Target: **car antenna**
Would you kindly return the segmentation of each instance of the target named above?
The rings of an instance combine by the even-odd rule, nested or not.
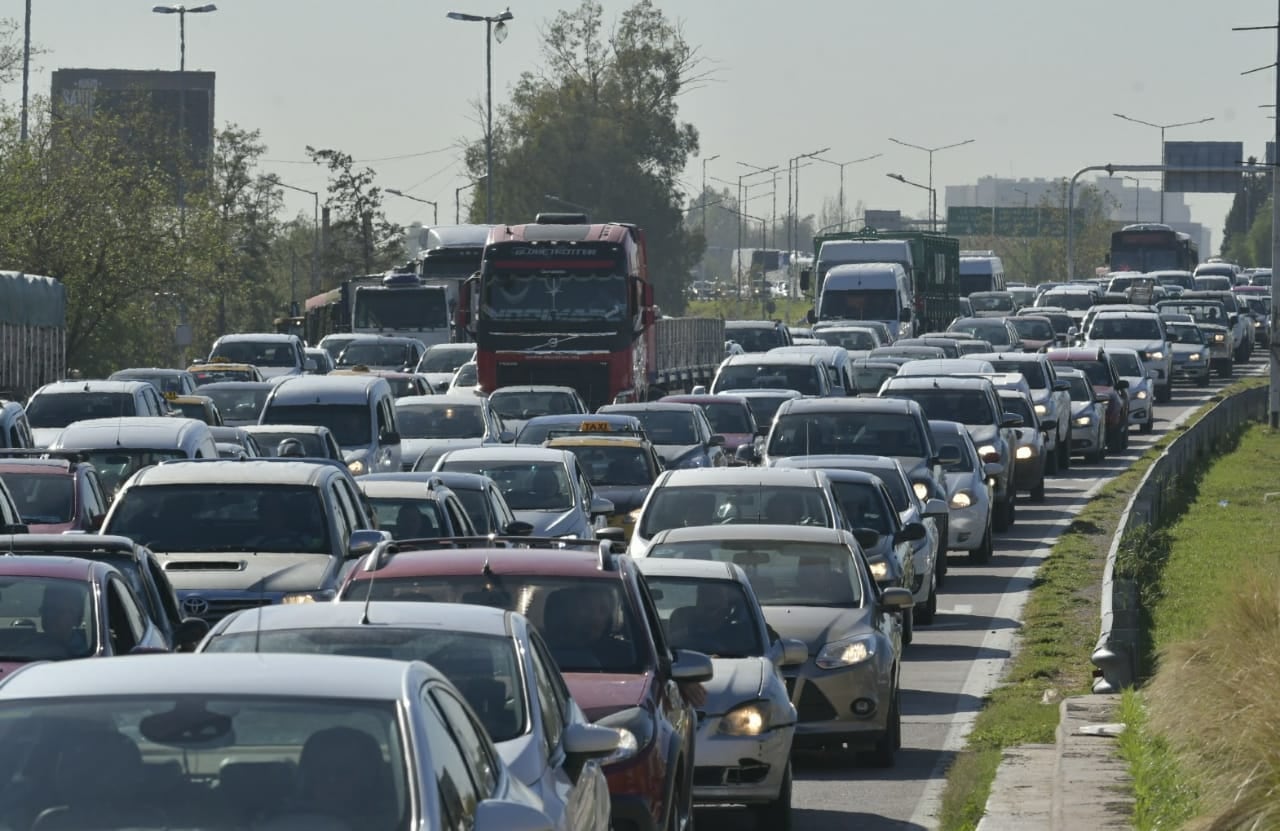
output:
[[[366,597],[359,622],[362,626],[371,624],[369,614],[373,593],[373,589],[382,555],[390,549],[390,542],[384,542],[378,544],[369,555],[363,569],[366,572],[370,573]]]

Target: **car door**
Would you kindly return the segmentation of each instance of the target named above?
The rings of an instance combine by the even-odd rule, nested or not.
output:
[[[117,574],[110,574],[106,579],[103,589],[106,596],[106,614],[105,621],[107,654],[116,656],[130,654],[136,649],[168,650],[169,645],[147,618],[131,591]]]

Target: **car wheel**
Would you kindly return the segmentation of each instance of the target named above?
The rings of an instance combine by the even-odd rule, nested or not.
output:
[[[1000,533],[1007,531],[1011,523],[1011,502],[1012,498],[1010,494],[1003,500],[996,503],[993,513],[992,528],[995,532]]]
[[[1051,475],[1057,473],[1059,468],[1061,452],[1060,454],[1061,440],[1055,446],[1053,452],[1046,455],[1045,464],[1045,472]]]
[[[873,766],[880,768],[892,768],[895,763],[896,751],[901,745],[901,720],[899,702],[899,693],[895,689],[893,696],[884,734],[876,743],[870,755],[870,761]]]
[[[926,602],[923,606],[917,606],[912,609],[913,622],[918,612],[919,625],[932,625],[937,609],[937,587],[936,582],[931,586],[929,595]]]
[[[1218,371],[1219,377],[1226,378],[1232,377],[1234,368],[1232,363],[1228,361],[1225,361],[1219,365]]]
[[[1071,465],[1071,454],[1070,450],[1071,440],[1069,433],[1066,439],[1060,438],[1057,447],[1057,467],[1058,471],[1066,471],[1070,469]]]
[[[679,769],[674,780],[673,789],[666,827],[670,831],[693,831],[694,823],[694,818],[691,785],[685,781],[684,770]]]
[[[792,802],[793,780],[791,765],[789,761],[785,768],[782,782],[777,799],[755,807],[751,810],[755,820],[755,827],[762,829],[779,829],[779,831],[789,831],[792,827]]]
[[[1123,450],[1128,450],[1130,446],[1130,432],[1126,425],[1126,427],[1122,429],[1121,437],[1122,447]]]
[[[1042,478],[1037,486],[1031,489],[1030,494],[1031,500],[1037,504],[1045,502],[1045,484]]]
[[[1154,420],[1154,415],[1152,411],[1149,415],[1148,418],[1140,427],[1141,432],[1145,434],[1153,432]]]
[[[1157,401],[1161,403],[1168,403],[1172,397],[1172,384],[1171,382],[1161,387],[1157,388]]]
[[[903,645],[908,645],[912,643],[914,638],[914,608],[903,611],[901,636]]]
[[[988,524],[981,542],[977,549],[970,551],[968,556],[970,563],[981,564],[990,562],[993,552],[992,527]]]

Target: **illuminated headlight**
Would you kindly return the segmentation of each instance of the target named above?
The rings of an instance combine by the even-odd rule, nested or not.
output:
[[[873,578],[878,582],[887,579],[889,575],[889,567],[886,561],[880,560],[873,562],[869,562],[870,572]]]
[[[355,476],[363,475],[366,471],[366,467],[364,462],[360,460],[355,460],[347,464],[347,466],[350,472]]]
[[[955,509],[962,509],[970,507],[974,501],[972,496],[967,492],[962,490],[953,495],[949,502],[949,507]]]
[[[1000,455],[994,446],[989,444],[978,447],[978,453],[984,462],[998,463],[1000,460]]]
[[[736,736],[757,736],[769,729],[769,720],[768,705],[763,702],[751,702],[737,707],[727,713],[720,722],[719,733]]]
[[[1202,360],[1202,356],[1199,352],[1190,354],[1188,359],[1191,361],[1197,361]]]
[[[1216,342],[1225,342],[1225,334],[1218,333],[1213,335],[1213,340]]]
[[[1036,414],[1040,416],[1047,415],[1048,410],[1047,405],[1040,403],[1034,405],[1034,409]]]
[[[918,499],[925,501],[929,498],[929,489],[926,484],[919,482],[915,482],[912,487]]]
[[[1135,398],[1139,400],[1144,400],[1148,398],[1148,392],[1145,390],[1140,390],[1135,394]]]
[[[1026,460],[1032,458],[1034,454],[1032,448],[1028,446],[1017,447],[1015,454],[1015,458],[1019,460]]]
[[[1075,426],[1079,426],[1084,427],[1092,425],[1092,417],[1089,415],[1083,415],[1075,418],[1073,422]]]
[[[1262,324],[1261,321],[1255,321],[1254,323],[1254,327],[1257,328],[1261,328]]]
[[[865,662],[874,656],[876,651],[874,636],[862,636],[833,642],[824,645],[815,660],[815,665],[822,669],[835,669],[854,666]]]
[[[1165,356],[1162,351],[1155,351],[1147,354],[1147,358],[1153,360],[1162,360]]]
[[[295,605],[310,604],[320,602],[327,602],[333,599],[333,593],[329,592],[305,592],[284,595],[280,603],[287,605]]]

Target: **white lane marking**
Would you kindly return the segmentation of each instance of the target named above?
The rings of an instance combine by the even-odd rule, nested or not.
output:
[[[952,609],[946,610],[939,610],[944,614],[967,615],[971,615],[973,611],[973,606],[969,604],[956,604]]]

